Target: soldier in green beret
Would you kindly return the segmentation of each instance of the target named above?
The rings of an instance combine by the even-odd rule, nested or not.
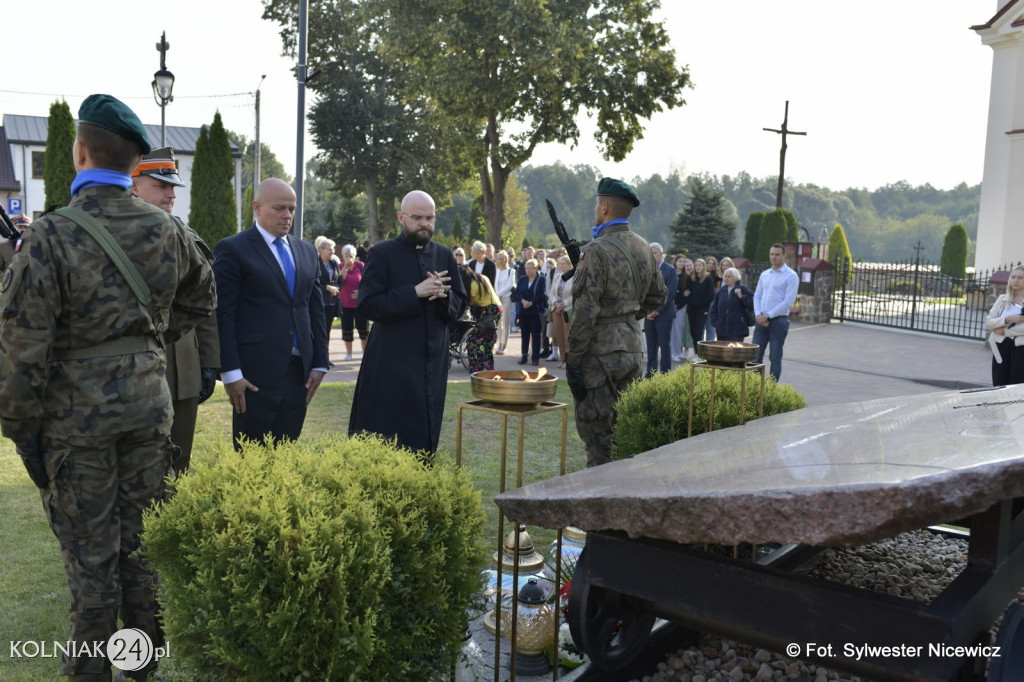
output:
[[[620,180],[603,177],[598,186],[592,241],[585,246],[573,283],[573,321],[569,331],[566,378],[574,397],[577,430],[586,447],[588,468],[610,461],[615,412],[614,406],[619,394],[633,381],[643,376],[643,337],[639,321],[664,303],[667,295],[667,288],[647,241],[629,230],[628,217],[640,202],[631,186]]]
[[[165,377],[165,346],[214,312],[215,298],[212,268],[193,240],[169,214],[131,194],[131,173],[151,147],[141,122],[127,106],[109,95],[92,95],[82,103],[73,151],[76,172],[70,205],[35,220],[0,285],[0,430],[14,443],[40,493],[48,520],[61,548],[71,599],[71,651],[61,659],[60,673],[77,682],[110,681],[110,662],[105,655],[93,656],[96,642],[106,642],[118,628],[119,613],[124,627],[144,631],[157,647],[164,643],[157,619],[154,577],[138,556],[143,511],[164,493],[175,447],[170,441],[171,401]],[[157,665],[150,660],[128,676],[143,680]]]

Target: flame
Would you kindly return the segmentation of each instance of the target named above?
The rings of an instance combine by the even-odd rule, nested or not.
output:
[[[733,348],[744,347],[744,344],[739,342],[729,342],[726,347]]]

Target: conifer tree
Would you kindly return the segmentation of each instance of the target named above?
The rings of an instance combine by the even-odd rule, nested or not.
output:
[[[451,237],[456,243],[461,243],[465,238],[465,234],[461,214],[456,211]]]
[[[196,148],[191,191],[191,207],[189,219],[190,226],[211,246],[221,239],[236,233],[236,209],[233,185],[234,171],[229,140],[218,111],[209,130],[203,125]]]
[[[969,239],[965,228],[959,223],[950,227],[945,237],[941,255],[940,268],[942,273],[957,280],[962,280],[966,272]]]
[[[74,122],[69,106],[65,100],[52,103],[49,111],[47,135],[43,174],[44,183],[45,207],[57,206],[62,207],[67,205],[71,199],[70,187],[76,176],[73,157],[73,145],[76,134]]]
[[[782,209],[783,215],[786,221],[787,228],[784,242],[799,242],[799,224],[794,214],[787,209]]]
[[[758,245],[753,261],[761,263],[769,263],[769,252],[772,244],[785,242],[788,228],[784,210],[778,208],[766,214],[759,231],[758,240]]]
[[[669,251],[673,253],[687,252],[694,255],[707,254],[726,254],[735,252],[735,234],[736,226],[727,216],[725,195],[714,190],[705,179],[694,177],[690,185],[691,196],[670,226],[673,237]]]
[[[828,239],[829,258],[839,272],[836,282],[838,287],[845,287],[848,279],[848,271],[852,263],[852,258],[849,246],[843,229],[841,224],[836,223]],[[842,273],[846,273],[845,277]]]
[[[765,217],[765,213],[760,211],[754,211],[749,215],[746,223],[742,254],[744,258],[753,261],[756,255],[760,231],[761,226]]]

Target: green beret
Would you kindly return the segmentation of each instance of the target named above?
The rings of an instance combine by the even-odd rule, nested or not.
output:
[[[95,94],[87,97],[80,107],[78,117],[80,122],[85,122],[108,129],[138,144],[142,154],[147,154],[152,150],[144,126],[134,112],[126,105],[110,95],[100,94]]]
[[[598,186],[597,196],[612,196],[624,198],[632,202],[633,207],[637,207],[640,203],[632,187],[623,181],[607,177],[601,179]]]

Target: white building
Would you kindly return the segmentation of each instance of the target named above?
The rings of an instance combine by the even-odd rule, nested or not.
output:
[[[984,44],[994,49],[985,158],[980,205],[975,268],[987,269],[1024,260],[1024,0],[998,0],[997,13],[985,24],[973,26]]]
[[[9,199],[21,200],[22,212],[34,219],[46,209],[43,170],[48,119],[44,117],[5,114],[0,132],[0,195],[5,209],[9,209]],[[166,145],[172,147],[178,163],[179,174],[187,186],[178,189],[173,213],[187,222],[190,209],[191,172],[200,128],[166,126]],[[241,152],[235,144],[231,143],[235,171],[233,181],[235,193],[237,226],[241,226],[242,214],[242,199],[247,184],[242,179]],[[160,147],[160,125],[145,125],[151,146]]]

